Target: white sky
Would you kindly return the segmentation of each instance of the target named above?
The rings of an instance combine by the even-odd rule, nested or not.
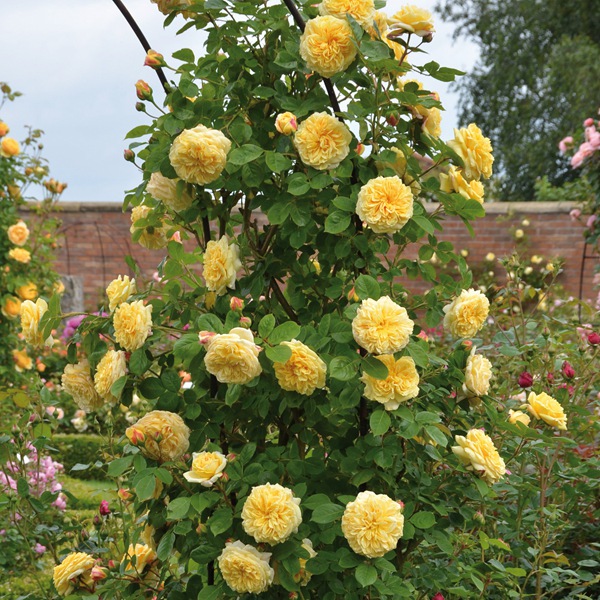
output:
[[[0,59],[0,79],[24,95],[0,109],[0,119],[6,121],[11,128],[11,136],[21,139],[24,135],[23,124],[44,130],[44,156],[49,160],[52,176],[69,184],[62,198],[67,201],[123,201],[124,191],[138,185],[140,178],[137,168],[123,160],[124,136],[132,127],[148,122],[147,117],[135,111],[136,98],[134,84],[139,79],[145,79],[155,89],[155,97],[161,98],[159,82],[154,72],[143,65],[145,53],[129,26],[111,0],[30,0],[26,2],[8,2],[1,0],[3,5],[0,9],[4,53]],[[191,29],[181,36],[175,36],[176,24],[184,24],[180,17],[167,30],[162,27],[164,17],[149,0],[124,0],[125,4],[140,26],[153,48],[167,57],[178,48],[191,47],[197,56],[203,52],[201,34]],[[452,43],[453,25],[444,21],[441,15],[435,14],[436,34],[432,43],[426,47],[430,57],[442,65],[468,71],[477,59],[477,48],[463,40]],[[457,97],[447,91],[447,84],[436,83],[446,110],[442,122],[444,139],[452,138],[452,128],[457,126]],[[384,11],[392,15],[404,1],[391,0]],[[436,0],[413,0],[417,4],[432,11]]]

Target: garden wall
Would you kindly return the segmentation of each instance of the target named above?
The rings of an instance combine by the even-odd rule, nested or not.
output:
[[[474,266],[482,261],[488,252],[493,252],[498,258],[510,254],[515,247],[514,231],[520,227],[525,233],[525,239],[519,245],[528,255],[539,254],[545,258],[562,257],[565,261],[565,271],[559,280],[572,295],[579,297],[581,284],[583,299],[595,298],[593,287],[593,272],[598,260],[595,256],[584,260],[583,224],[570,219],[571,203],[557,202],[539,203],[486,203],[486,216],[474,223],[475,237],[471,237],[459,218],[446,217],[442,239],[452,242],[457,250],[468,249],[470,263]],[[120,203],[82,203],[66,202],[61,205],[62,233],[64,237],[58,256],[57,270],[60,274],[82,279],[86,308],[95,308],[103,296],[106,285],[119,274],[132,274],[123,257],[130,254],[139,264],[146,278],[151,278],[163,256],[163,251],[145,249],[131,241],[129,214],[123,214]],[[523,218],[530,222],[529,226],[522,227]]]

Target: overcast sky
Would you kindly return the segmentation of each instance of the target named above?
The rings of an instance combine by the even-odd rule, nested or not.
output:
[[[33,0],[14,2],[2,1],[1,10],[3,50],[0,60],[0,79],[24,95],[0,109],[0,118],[9,124],[13,136],[20,140],[24,135],[23,124],[44,130],[44,155],[50,161],[51,175],[69,185],[62,198],[66,201],[122,201],[126,190],[136,186],[141,181],[137,168],[123,160],[124,136],[132,127],[148,122],[134,108],[136,100],[134,85],[139,78],[148,81],[160,98],[159,83],[153,71],[143,65],[145,52],[124,19],[111,0]],[[124,0],[125,4],[140,26],[153,48],[167,57],[178,48],[191,47],[197,56],[202,53],[202,34],[192,30],[175,37],[176,25],[163,30],[163,16],[149,0]],[[477,49],[463,40],[456,43],[452,40],[453,25],[434,12],[437,32],[432,43],[427,46],[430,57],[443,65],[469,71],[477,58]],[[439,82],[436,86],[446,109],[442,122],[444,139],[452,138],[452,130],[457,124],[457,97]],[[432,11],[436,0],[409,0]],[[404,2],[391,0],[385,10],[390,15]],[[175,23],[183,25],[179,16]]]

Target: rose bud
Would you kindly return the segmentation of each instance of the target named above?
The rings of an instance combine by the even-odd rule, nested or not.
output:
[[[108,573],[106,568],[101,567],[97,566],[94,566],[91,571],[90,575],[92,580],[95,581],[100,581],[106,578]]]
[[[243,317],[240,317],[240,326],[246,329],[250,328],[252,324],[252,322],[250,318],[245,316],[241,316]]]
[[[99,513],[103,516],[108,516],[111,512],[108,501],[106,500],[102,500],[100,504],[99,511]]]
[[[533,378],[532,374],[526,371],[524,371],[519,375],[518,380],[518,385],[523,388],[527,388],[531,386],[533,383]]]
[[[562,369],[561,369],[563,374],[565,378],[571,379],[575,377],[575,371],[571,364],[567,361],[564,361],[562,365]]]
[[[280,113],[276,118],[275,125],[276,130],[280,133],[284,135],[289,136],[296,132],[298,128],[296,116],[290,112]]]
[[[147,82],[140,79],[136,82],[135,86],[136,92],[137,97],[141,100],[150,100],[152,97],[152,89]]]
[[[120,488],[117,493],[118,497],[123,501],[125,502],[132,498],[133,496],[127,489],[121,488]]]
[[[244,306],[244,300],[240,298],[236,297],[232,297],[230,300],[230,310],[235,311],[239,311],[243,310]]]
[[[147,53],[144,63],[144,66],[148,66],[152,68],[162,67],[166,65],[163,55],[151,49]]]
[[[553,383],[554,381],[554,374],[550,372],[547,375],[547,380],[549,383]]]
[[[596,345],[600,344],[600,334],[596,332],[592,332],[587,336],[587,340],[590,345]]]
[[[439,592],[437,592],[432,598],[432,600],[445,600],[444,596]]]
[[[217,334],[213,332],[207,331],[201,331],[198,335],[200,344],[204,345],[208,345]]]
[[[360,142],[359,142],[356,147],[356,154],[360,156],[364,153],[365,149],[365,145]]]
[[[124,159],[129,162],[134,162],[135,158],[135,153],[130,149],[125,149],[123,153]]]

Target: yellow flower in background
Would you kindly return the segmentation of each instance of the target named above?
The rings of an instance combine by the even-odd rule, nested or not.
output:
[[[509,410],[509,422],[514,425],[515,424],[520,423],[528,427],[532,419],[527,414],[521,411],[517,411]]]
[[[14,248],[9,251],[8,256],[12,259],[18,262],[25,264],[29,263],[31,259],[31,254],[28,250],[21,248]]]
[[[260,348],[254,344],[254,337],[251,331],[239,327],[233,329],[227,334],[216,335],[209,341],[205,358],[205,365],[209,373],[216,376],[218,381],[222,383],[230,383],[245,384],[250,382],[263,371],[258,359]]]
[[[540,264],[544,260],[542,256],[537,255],[533,255],[530,260],[534,264]]]
[[[31,300],[24,301],[21,305],[20,312],[22,331],[26,342],[35,347],[39,347],[43,345],[51,345],[53,342],[52,336],[48,336],[48,338],[44,340],[42,333],[39,329],[41,319],[48,309],[48,303],[39,297],[34,304]]]
[[[8,126],[5,122],[1,121],[0,122],[0,137],[4,137],[10,130]]]
[[[4,137],[0,143],[0,156],[7,158],[17,156],[20,152],[20,146],[18,142],[14,139],[9,137]]]
[[[376,494],[371,491],[363,491],[357,495],[356,500],[348,503],[342,518],[341,529],[351,548],[356,553],[371,558],[377,558],[396,548],[398,541],[403,535],[404,518],[400,504],[384,494]]]
[[[388,376],[384,379],[377,379],[364,372],[360,380],[365,384],[364,395],[367,399],[381,403],[386,410],[395,410],[403,403],[417,396],[419,392],[419,376],[413,359],[409,357],[402,357],[396,361],[392,353],[375,357],[388,368]]]
[[[59,595],[66,596],[70,594],[82,584],[85,586],[89,586],[93,584],[91,577],[91,571],[95,564],[95,559],[87,553],[81,552],[72,552],[66,556],[60,564],[54,567],[53,574],[53,583]]]
[[[377,300],[369,299],[363,300],[352,323],[352,330],[354,338],[357,344],[373,354],[392,354],[401,350],[408,344],[415,324],[408,316],[406,309],[395,303],[387,295]]]
[[[5,298],[3,306],[1,311],[4,316],[10,319],[13,319],[20,315],[21,304],[22,304],[20,299],[13,296],[8,296],[10,297]]]
[[[500,480],[504,475],[506,471],[505,464],[498,452],[489,436],[479,429],[470,429],[466,436],[455,436],[455,440],[458,445],[452,447],[452,451],[468,469],[477,471],[488,483],[493,484]]]
[[[444,306],[444,327],[450,331],[454,336],[464,338],[473,337],[483,326],[489,313],[489,301],[485,295],[479,290],[465,290],[448,305]]]
[[[180,416],[168,411],[154,410],[147,414],[126,430],[126,436],[133,444],[141,447],[142,451],[147,457],[160,462],[179,460],[188,449],[190,430]]]
[[[363,28],[368,28],[372,26],[375,14],[374,0],[322,0],[318,10],[322,16],[328,15],[345,20],[347,14],[351,15]]]
[[[130,296],[137,293],[137,289],[135,279],[130,279],[128,275],[124,276],[120,275],[110,283],[106,288],[106,292],[109,302],[109,309],[111,313],[122,303],[128,300]]]
[[[496,257],[496,255],[492,252],[490,252],[486,254],[485,259],[487,262],[491,262],[495,261]]]
[[[284,135],[289,136],[296,132],[298,127],[297,122],[297,118],[293,113],[289,112],[285,112],[277,115],[275,123],[275,127],[278,132]]]
[[[423,132],[432,137],[439,138],[442,132],[441,126],[442,114],[440,109],[436,107],[432,107],[428,108],[420,104],[412,107],[413,114],[421,119],[421,128]]]
[[[542,420],[551,426],[561,430],[567,430],[567,417],[561,404],[555,399],[543,391],[539,395],[532,391],[527,398],[528,410],[532,416]]]
[[[234,289],[235,285],[237,272],[242,266],[239,256],[239,248],[236,242],[231,242],[224,236],[217,241],[209,241],[205,249],[203,270],[202,274],[208,290],[214,292],[219,296],[226,293],[227,288]]]
[[[287,391],[293,391],[305,395],[310,395],[314,393],[315,389],[321,389],[325,387],[326,364],[314,351],[304,344],[296,340],[282,342],[281,345],[289,347],[292,351],[292,355],[285,363],[275,362],[273,366],[279,384],[281,388]]]
[[[460,194],[467,199],[471,199],[483,204],[484,200],[484,185],[479,181],[475,180],[467,181],[463,176],[461,169],[451,165],[448,173],[440,173],[440,189],[445,192],[449,193],[456,192]]]
[[[148,249],[160,249],[165,247],[167,243],[166,230],[165,224],[161,220],[159,225],[145,226],[138,225],[138,222],[143,219],[147,219],[153,211],[151,207],[144,205],[134,206],[131,215],[131,222],[130,233],[134,234],[138,229],[142,228],[143,230],[137,241],[144,247]]]
[[[104,404],[103,400],[96,390],[92,379],[89,361],[84,358],[76,364],[67,364],[62,375],[61,380],[62,386],[65,392],[72,396],[76,404],[83,410],[87,412],[94,411],[100,408]]]
[[[178,176],[183,180],[190,183],[205,185],[215,181],[220,176],[226,165],[227,157],[231,147],[231,141],[220,131],[208,128],[203,125],[199,125],[191,129],[186,129],[175,139],[169,153],[169,159]]]
[[[134,571],[138,574],[141,574],[146,568],[151,566],[157,559],[156,553],[149,545],[136,543],[135,545],[130,544],[126,552],[123,556],[121,562],[125,563],[125,571]]]
[[[152,332],[152,305],[145,306],[142,300],[129,303],[123,301],[115,310],[113,321],[115,339],[125,350],[134,351],[142,347],[148,337]]]
[[[294,576],[294,580],[302,586],[306,586],[310,581],[313,575],[308,571],[306,569],[306,565],[308,561],[312,558],[314,558],[317,554],[313,547],[312,541],[306,538],[302,540],[301,547],[309,554],[309,558],[299,558],[300,569],[298,573]]]
[[[113,403],[118,399],[111,393],[111,389],[116,381],[127,374],[127,366],[125,352],[121,351],[109,350],[100,361],[97,366],[96,373],[94,377],[94,385],[97,392],[106,402]]]
[[[472,123],[466,128],[458,129],[454,129],[455,138],[447,143],[464,162],[464,177],[468,180],[477,180],[482,176],[486,178],[490,177],[492,173],[492,166],[494,159],[492,155],[492,146],[489,138],[484,137],[481,131],[476,125]]]
[[[205,451],[198,453],[193,453],[193,458],[191,470],[183,474],[184,478],[189,482],[194,483],[199,483],[205,487],[211,487],[217,480],[223,476],[223,471],[227,464],[227,459],[221,452],[209,452]]]
[[[292,534],[297,532],[302,519],[301,512],[299,507],[300,499],[293,496],[293,491],[280,485],[267,483],[263,485],[253,487],[251,492],[245,502],[241,514],[243,527],[246,533],[251,536],[259,543],[266,543],[273,545],[286,541]]]
[[[398,176],[380,177],[372,179],[362,186],[359,192],[356,208],[356,213],[363,222],[376,233],[394,233],[404,227],[413,214],[413,194],[410,187],[406,186]]]
[[[402,45],[395,41],[390,39],[387,37],[388,29],[387,15],[381,11],[377,11],[374,15],[373,20],[370,26],[366,27],[366,29],[372,39],[378,39],[384,42],[394,53],[394,57],[400,61],[405,54],[405,50]]]
[[[467,360],[465,371],[465,382],[463,388],[467,396],[481,396],[488,393],[492,376],[492,364],[488,359],[481,355],[475,354],[476,349],[474,346]]]
[[[430,12],[424,9],[414,5],[404,5],[398,11],[388,18],[388,24],[395,30],[400,30],[414,34],[420,37],[426,37],[432,35],[435,31],[433,23],[433,18]]]
[[[151,176],[146,188],[147,193],[151,195],[153,198],[162,202],[169,208],[175,211],[182,211],[188,208],[192,205],[194,198],[194,194],[193,189],[180,179],[170,179],[155,171]]]
[[[245,545],[240,541],[226,543],[225,547],[218,558],[218,565],[222,576],[227,585],[235,592],[257,594],[264,592],[273,583],[274,571],[269,565],[270,553],[260,552],[251,545]]]
[[[337,119],[323,112],[313,114],[302,122],[298,128],[293,141],[303,163],[319,170],[335,169],[348,154],[352,135],[347,127]]]
[[[13,349],[12,354],[13,360],[15,364],[15,368],[18,372],[22,372],[25,370],[31,370],[33,367],[33,360],[28,354],[26,350],[21,350]]]
[[[308,20],[304,31],[300,38],[300,54],[309,69],[314,70],[323,77],[328,78],[347,69],[355,59],[357,50],[351,27],[347,21],[331,16],[321,16]]]
[[[30,232],[26,224],[23,220],[19,220],[17,223],[9,227],[7,231],[8,237],[10,242],[18,246],[22,246],[26,244],[30,235]]]
[[[16,292],[19,297],[23,300],[34,300],[38,295],[38,289],[35,284],[31,282],[17,288]]]

